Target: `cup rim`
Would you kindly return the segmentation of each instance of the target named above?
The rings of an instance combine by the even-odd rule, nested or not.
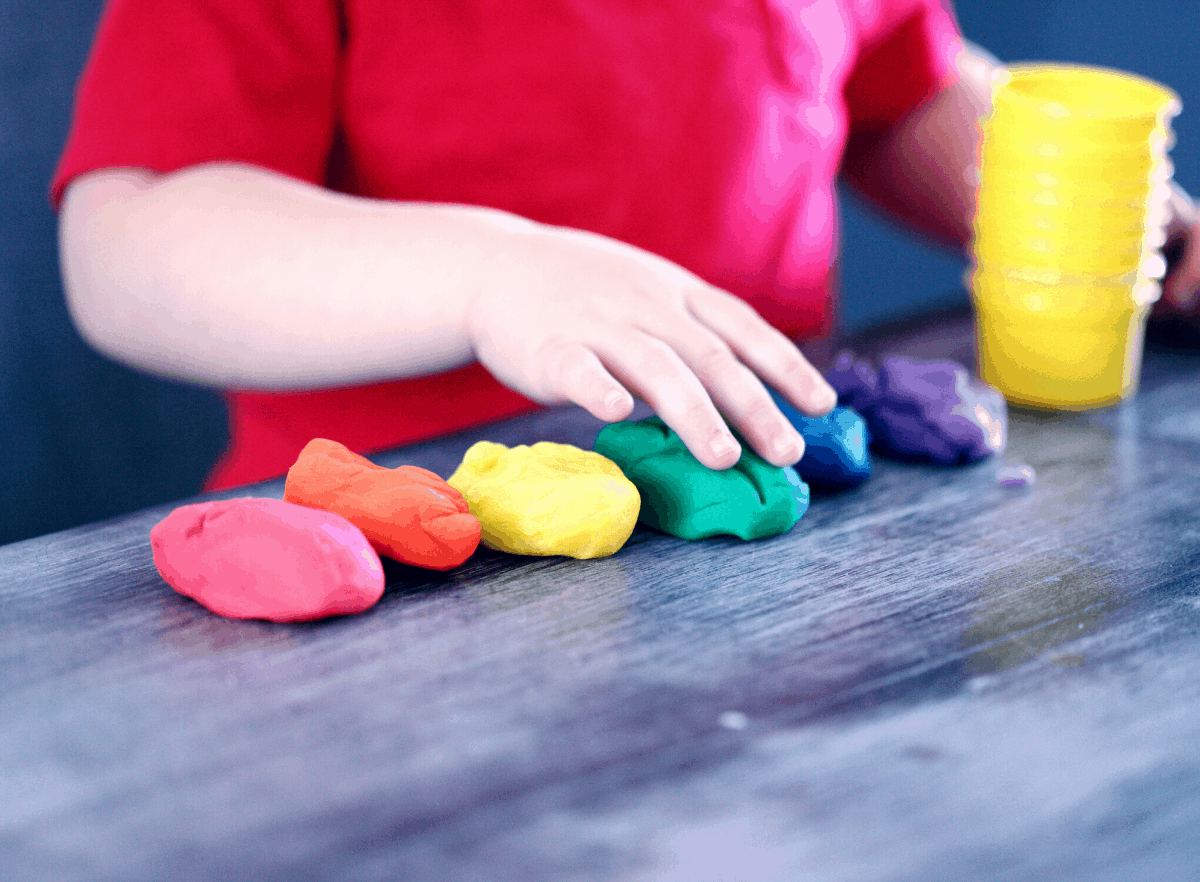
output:
[[[1142,75],[1110,67],[1058,62],[1017,62],[995,69],[992,78],[993,106],[999,105],[1035,113],[1049,120],[1067,123],[1078,121],[1089,123],[1118,123],[1152,119],[1167,122],[1182,111],[1182,100],[1176,91],[1165,85]],[[1084,76],[1096,79],[1108,85],[1110,91],[1119,88],[1140,90],[1150,100],[1157,99],[1157,106],[1152,110],[1113,112],[1110,104],[1092,103],[1082,107],[1071,107],[1051,97],[1038,95],[1029,87],[1037,85],[1039,79],[1056,78],[1060,80]]]

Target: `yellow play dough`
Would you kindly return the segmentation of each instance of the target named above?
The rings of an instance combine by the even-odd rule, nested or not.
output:
[[[522,555],[562,555],[582,559],[605,557],[618,551],[633,532],[640,510],[640,494],[615,463],[604,456],[569,445],[547,442],[510,447],[482,440],[471,447],[448,483],[462,494],[482,527],[482,544],[493,549]]]

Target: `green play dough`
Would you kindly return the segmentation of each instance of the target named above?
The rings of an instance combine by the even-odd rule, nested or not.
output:
[[[696,460],[679,437],[656,416],[642,421],[609,424],[599,433],[594,450],[616,463],[642,494],[642,503],[639,520],[647,525],[680,538],[692,540],[727,534],[750,540],[781,534],[791,529],[808,508],[809,490],[792,469],[772,466],[745,446],[737,466],[723,471],[713,471]]]

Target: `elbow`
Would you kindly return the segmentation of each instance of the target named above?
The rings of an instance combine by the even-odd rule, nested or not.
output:
[[[129,202],[142,188],[144,174],[109,170],[82,177],[71,184],[65,195],[59,212],[58,231],[59,260],[65,299],[69,314],[81,337],[93,348],[120,361],[130,362],[135,334],[133,322],[136,311],[122,299],[133,296],[134,280],[127,278],[130,252]]]
[[[59,218],[59,257],[64,296],[69,315],[80,336],[92,347],[106,354],[113,355],[113,342],[120,339],[116,330],[115,313],[111,306],[111,297],[105,297],[105,286],[97,267],[96,255],[90,251],[88,239],[83,228],[87,226],[87,220],[81,217],[78,207],[68,198],[64,203]]]

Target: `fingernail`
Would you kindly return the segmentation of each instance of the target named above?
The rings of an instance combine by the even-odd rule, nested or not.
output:
[[[772,444],[772,448],[777,457],[790,459],[794,457],[803,450],[803,439],[794,437],[787,434],[781,434],[775,438]]]
[[[1172,286],[1164,286],[1162,290],[1161,299],[1172,308],[1176,310],[1186,312],[1192,308],[1195,295]]]
[[[610,412],[618,409],[625,401],[624,395],[619,391],[613,390],[605,397],[604,402],[605,409]]]
[[[739,451],[739,444],[729,435],[720,435],[711,442],[710,450],[715,458],[720,459],[724,459],[731,454]]]
[[[819,396],[819,407],[831,409],[837,405],[838,396],[835,390],[830,386],[826,384]]]

